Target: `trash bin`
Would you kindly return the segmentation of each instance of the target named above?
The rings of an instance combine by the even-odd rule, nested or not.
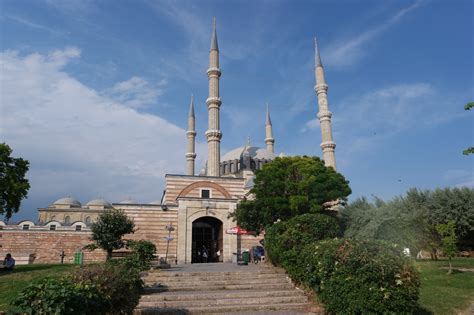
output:
[[[74,255],[74,264],[78,265],[82,265],[83,261],[83,252],[75,252]]]
[[[249,251],[244,251],[242,254],[242,259],[245,264],[249,264],[248,263],[250,259],[250,255]]]

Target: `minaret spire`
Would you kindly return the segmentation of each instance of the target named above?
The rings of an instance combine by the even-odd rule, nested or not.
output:
[[[195,127],[194,101],[194,96],[191,94],[191,99],[189,107],[188,118],[188,129],[186,133],[188,141],[187,143],[186,164],[186,174],[192,176],[194,175],[195,171],[195,160],[196,156],[195,149],[195,138],[196,134]]]
[[[275,139],[274,141],[273,135],[272,124],[270,116],[268,102],[266,105],[266,123],[265,127],[266,135],[265,141],[267,150],[272,151],[270,152],[274,153],[274,145]]]
[[[315,67],[323,67],[320,54],[319,48],[317,42],[316,37],[314,38],[315,54]]]
[[[220,176],[220,142],[222,137],[222,133],[220,130],[220,117],[219,117],[221,102],[219,91],[219,80],[221,73],[219,66],[219,53],[217,41],[216,26],[216,22],[214,17],[214,26],[211,39],[210,60],[209,67],[207,71],[209,82],[209,96],[206,101],[208,109],[208,129],[206,132],[206,136],[208,144],[208,155],[207,176]]]
[[[213,31],[211,39],[211,45],[210,49],[211,51],[214,50],[218,51],[218,44],[216,30],[216,18],[214,17]]]
[[[319,119],[321,127],[322,139],[320,146],[323,152],[323,159],[326,166],[330,166],[336,169],[335,150],[336,145],[333,140],[331,122],[332,113],[329,110],[327,98],[328,85],[326,84],[323,67],[316,38],[314,38],[315,50],[315,74],[316,84],[314,88],[317,96],[319,111],[317,115]]]

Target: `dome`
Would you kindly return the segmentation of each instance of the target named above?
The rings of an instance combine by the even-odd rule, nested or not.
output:
[[[112,205],[107,201],[103,199],[96,199],[89,201],[86,205],[87,207],[91,207],[91,206],[95,207],[99,206],[100,207],[108,208],[112,208]]]
[[[247,156],[248,154],[251,158],[256,159],[273,160],[276,156],[275,154],[268,150],[264,148],[250,146],[246,146],[244,147],[239,147],[230,151],[224,155],[221,159],[221,161],[238,160],[240,160],[243,155]]]
[[[81,207],[81,203],[77,200],[73,198],[69,197],[66,197],[59,199],[53,203],[53,205],[58,206],[64,206],[77,207]]]

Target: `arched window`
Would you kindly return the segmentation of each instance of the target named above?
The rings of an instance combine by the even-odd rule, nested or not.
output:
[[[91,223],[91,217],[89,216],[87,216],[85,220],[85,224],[88,225],[92,224]]]
[[[66,224],[70,224],[70,223],[71,220],[69,216],[66,216],[64,220],[65,225]]]

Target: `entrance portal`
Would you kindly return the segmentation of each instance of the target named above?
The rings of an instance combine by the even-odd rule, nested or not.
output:
[[[223,247],[223,226],[221,221],[212,217],[202,217],[192,222],[192,263],[218,262],[222,261]]]

